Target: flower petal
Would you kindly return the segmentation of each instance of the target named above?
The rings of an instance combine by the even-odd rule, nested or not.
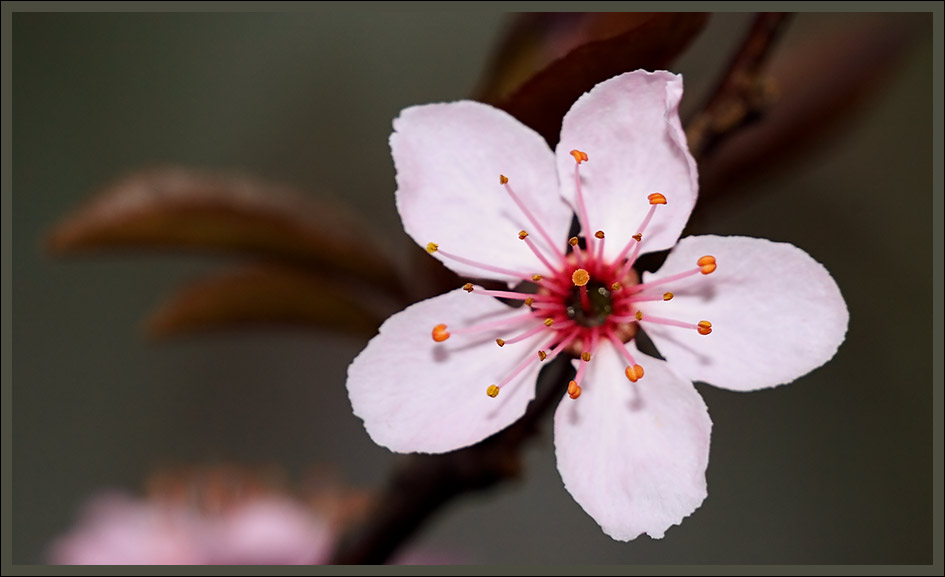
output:
[[[700,506],[706,495],[705,473],[708,462],[711,422],[704,402],[691,383],[676,374],[662,361],[640,355],[628,344],[635,356],[645,367],[645,377],[632,384],[624,376],[625,363],[612,346],[602,346],[589,364],[580,397],[574,401],[565,396],[555,413],[555,443],[558,468],[567,490],[608,535],[617,540],[632,540],[644,532],[655,538],[661,538],[669,527],[680,522]]]
[[[644,273],[644,282],[693,268],[702,255],[714,255],[717,260],[717,270],[708,276],[698,275],[666,286],[675,296],[670,302],[640,303],[642,312],[692,322],[707,320],[712,323],[712,333],[704,337],[693,330],[644,323],[643,327],[665,359],[682,375],[727,389],[747,391],[788,383],[820,366],[833,357],[845,337],[849,316],[846,305],[837,285],[826,269],[803,251],[793,245],[746,237],[697,236],[682,239],[656,274]]]
[[[698,185],[696,164],[689,152],[678,115],[678,107],[683,91],[682,77],[665,72],[636,71],[621,75],[601,83],[577,100],[564,118],[560,142],[556,149],[557,165],[562,194],[575,211],[579,211],[574,178],[575,160],[569,153],[575,149],[585,152],[590,159],[580,166],[583,194],[587,208],[590,230],[586,235],[602,229],[607,235],[605,257],[612,260],[636,232],[650,207],[647,198],[650,193],[663,193],[668,202],[659,208],[643,236],[642,253],[671,248],[679,237],[696,200]]]
[[[511,308],[494,299],[466,293],[459,289],[413,305],[389,318],[380,328],[380,334],[374,337],[349,367],[347,386],[355,414],[362,419],[369,434],[376,443],[398,452],[442,453],[474,444],[504,428],[519,418],[534,395],[536,378],[540,367],[536,353],[541,334],[522,342],[500,348],[494,340],[498,337],[508,338],[521,330],[517,324],[464,335],[454,334],[447,341],[436,343],[431,339],[431,328],[441,323],[454,330],[480,323],[528,314],[523,310]],[[497,383],[528,357],[536,361],[502,389],[498,397],[491,398],[486,395],[487,386]]]
[[[444,250],[469,259],[529,274],[543,272],[537,259],[516,234],[521,230],[538,233],[500,184],[500,175],[507,176],[510,184],[547,232],[557,247],[564,248],[573,213],[556,193],[558,189],[553,153],[539,135],[503,111],[472,101],[413,106],[404,110],[395,121],[390,143],[397,172],[397,205],[407,233],[422,247],[433,241]],[[491,273],[433,254],[460,276],[517,281],[513,276]],[[536,242],[544,242],[535,234]]]

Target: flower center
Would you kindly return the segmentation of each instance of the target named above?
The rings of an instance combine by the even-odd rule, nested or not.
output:
[[[586,153],[576,150],[571,152],[576,161],[574,174],[577,196],[578,220],[585,234],[583,246],[578,237],[569,238],[570,253],[563,252],[512,188],[507,177],[500,174],[500,183],[544,242],[544,246],[537,245],[526,230],[519,231],[518,236],[534,254],[541,273],[510,270],[475,261],[444,251],[434,242],[427,245],[428,252],[486,271],[519,278],[537,284],[536,293],[481,289],[468,282],[463,287],[467,292],[478,295],[522,301],[528,309],[525,313],[450,331],[445,324],[437,324],[432,331],[433,340],[441,344],[453,334],[461,335],[508,329],[510,338],[496,338],[496,345],[503,347],[540,336],[543,343],[536,356],[531,352],[502,380],[487,387],[487,396],[497,397],[502,388],[528,367],[554,357],[563,352],[581,359],[574,379],[569,383],[568,394],[574,400],[580,396],[583,376],[598,347],[606,343],[614,346],[627,362],[625,376],[633,383],[643,377],[644,369],[634,358],[625,345],[635,337],[640,324],[648,323],[668,325],[693,330],[705,336],[713,332],[711,323],[704,320],[693,323],[644,313],[640,308],[641,303],[670,301],[674,294],[663,290],[667,285],[697,274],[708,275],[716,270],[716,259],[710,255],[700,257],[693,269],[641,284],[639,277],[632,267],[639,254],[643,236],[658,207],[668,204],[662,193],[651,193],[647,198],[650,208],[638,228],[615,258],[609,261],[604,258],[605,232],[598,230],[592,236],[581,186],[580,164],[589,160]]]

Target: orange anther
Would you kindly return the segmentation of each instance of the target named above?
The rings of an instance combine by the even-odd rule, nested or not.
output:
[[[642,312],[643,311],[636,311],[635,314],[636,315],[634,315],[637,321],[642,321],[644,316]]]
[[[714,262],[709,264],[701,265],[700,267],[700,271],[703,275],[707,275],[713,273],[717,268],[717,266]]]
[[[538,356],[540,360],[540,361],[544,361],[547,357],[548,356],[546,352],[542,350],[539,350],[538,352]]]
[[[599,230],[595,232],[594,236],[598,239],[604,239],[605,237],[605,235],[603,231]]]
[[[616,291],[621,290],[622,286],[620,282],[614,282],[610,287],[612,291]]]
[[[533,297],[529,297],[524,300],[524,304],[527,306],[531,306],[534,302],[534,298]]]
[[[578,164],[583,162],[588,161],[588,155],[581,151],[574,149],[570,153],[575,159]]]
[[[637,233],[631,236],[638,243],[642,241],[642,233]]]
[[[500,178],[499,180],[500,184],[504,185],[508,183],[509,179],[504,175],[501,175],[500,173]]]
[[[427,252],[431,254],[435,253],[438,249],[438,244],[431,242],[429,242],[426,246],[426,248]]]
[[[554,323],[554,319],[549,317],[544,320],[544,325],[548,327],[551,327]]]
[[[486,391],[488,396],[494,398],[498,396],[500,390],[499,387],[493,384],[488,387]]]
[[[535,274],[531,276],[532,281],[537,282],[541,281],[543,277],[539,274]]]
[[[703,320],[697,324],[697,331],[702,335],[709,335],[712,331],[712,326],[711,322]]]
[[[442,342],[446,340],[450,337],[450,333],[447,330],[447,324],[438,324],[433,328],[432,333],[432,337],[435,342]]]
[[[661,204],[665,205],[667,202],[666,198],[663,194],[659,193],[653,193],[647,196],[648,200],[651,205]]]
[[[528,235],[527,231],[523,230],[522,230],[518,233],[518,237],[520,240],[524,240]]]
[[[463,287],[463,290],[467,292],[473,292],[474,288],[473,284],[471,283],[465,283]]]
[[[590,279],[589,272],[582,268],[579,268],[574,271],[571,278],[574,285],[579,287],[587,285]]]
[[[706,255],[697,260],[697,266],[703,266],[709,264],[715,264],[716,260],[714,256],[710,255]]]
[[[581,354],[581,359],[585,362],[589,362],[591,359],[591,353],[586,351]]]
[[[574,236],[569,239],[568,242],[570,246],[575,247],[579,244],[579,240],[578,237]]]
[[[497,337],[496,342],[499,347],[503,347],[505,343],[504,339],[498,338]]]
[[[568,389],[568,394],[571,399],[576,399],[580,396],[581,392],[581,387],[576,383],[577,382],[573,380],[569,382]]]
[[[626,367],[625,372],[626,377],[632,382],[637,382],[644,374],[644,370],[642,366],[638,364],[634,364],[636,365]]]
[[[672,299],[674,296],[675,295],[671,292],[667,292],[663,294],[663,299],[664,301],[668,301]]]

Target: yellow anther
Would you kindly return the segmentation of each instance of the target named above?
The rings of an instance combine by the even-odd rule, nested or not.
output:
[[[473,292],[474,288],[473,284],[471,283],[465,283],[463,287],[463,290],[467,292]]]
[[[710,255],[705,255],[698,260],[696,265],[700,267],[701,273],[705,275],[709,274],[715,271],[717,267],[715,257]]]
[[[504,339],[498,338],[497,337],[496,342],[499,347],[503,347],[505,343]]]
[[[535,274],[531,276],[532,281],[537,282],[541,281],[543,277],[539,274]]]
[[[638,243],[642,241],[642,233],[637,233],[631,236]]]
[[[524,304],[527,306],[531,306],[534,302],[534,298],[530,297],[529,297],[524,300]]]
[[[570,246],[574,247],[578,246],[579,242],[579,241],[578,237],[574,236],[569,239],[568,242]]]
[[[547,357],[548,356],[546,352],[542,350],[539,350],[538,352],[538,356],[540,360],[540,361],[544,361]]]
[[[702,320],[697,325],[697,331],[702,335],[709,335],[712,331],[712,325],[710,321]]]
[[[438,244],[431,242],[429,242],[426,246],[426,248],[427,252],[431,254],[435,253],[438,249]]]
[[[488,387],[486,392],[489,397],[494,398],[498,396],[500,390],[499,387],[493,384]]]
[[[583,162],[588,161],[588,155],[580,150],[574,149],[570,153],[575,159],[578,164]]]
[[[549,317],[544,320],[544,325],[548,327],[551,327],[554,323],[554,319]]]
[[[504,175],[501,175],[500,173],[499,183],[503,185],[507,184],[509,179]]]
[[[581,392],[581,387],[576,383],[577,382],[573,380],[569,382],[568,389],[568,394],[571,399],[576,399],[580,396]]]
[[[671,292],[667,292],[663,294],[663,299],[664,301],[668,301],[672,299],[674,296],[675,295]]]
[[[634,315],[637,321],[642,321],[644,316],[642,312],[643,311],[636,311],[635,314],[636,315]]]
[[[574,285],[579,287],[587,285],[590,279],[589,272],[582,268],[579,268],[574,271],[571,278]]]
[[[432,333],[432,337],[435,342],[442,342],[446,340],[450,337],[450,333],[447,330],[447,324],[438,324],[433,328]]]
[[[653,193],[647,196],[648,200],[651,205],[661,204],[665,205],[667,202],[666,198],[663,194],[659,193]]]
[[[605,237],[605,235],[603,231],[599,230],[597,231],[596,231],[594,236],[598,239],[604,239]]]
[[[619,291],[622,287],[621,283],[619,282],[613,282],[611,286],[611,290],[614,291]]]
[[[589,362],[591,359],[591,353],[586,351],[581,354],[581,359],[585,362]]]
[[[518,238],[521,240],[523,240],[528,236],[528,232],[524,230],[521,230],[518,234]]]

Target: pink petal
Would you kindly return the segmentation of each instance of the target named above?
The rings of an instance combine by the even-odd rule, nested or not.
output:
[[[354,413],[362,419],[369,434],[376,443],[398,452],[442,453],[474,444],[504,428],[519,418],[534,395],[535,383],[540,364],[536,362],[503,388],[497,398],[488,397],[485,390],[508,375],[525,359],[536,357],[542,335],[500,348],[494,339],[513,336],[522,330],[513,325],[466,335],[454,334],[446,341],[437,344],[431,337],[431,328],[441,323],[454,330],[480,323],[525,314],[524,310],[511,308],[492,298],[467,293],[458,289],[413,305],[389,318],[380,328],[380,334],[374,337],[349,367],[347,385]]]
[[[543,242],[537,231],[511,199],[500,182],[500,175],[506,175],[512,188],[527,205],[559,249],[563,249],[572,217],[571,211],[556,193],[558,187],[553,154],[541,137],[506,113],[486,105],[469,101],[411,107],[404,110],[395,121],[390,143],[397,172],[397,205],[407,233],[422,247],[433,241],[444,250],[469,259],[529,274],[542,272],[539,261],[517,235],[520,230],[528,230],[537,242]],[[435,255],[460,276],[517,281],[508,275],[487,272]]]
[[[564,118],[560,142],[556,150],[558,172],[562,185],[562,194],[577,213],[578,207],[574,177],[575,161],[569,152],[575,149],[585,152],[590,159],[580,166],[583,193],[587,207],[590,230],[587,235],[602,229],[606,234],[605,257],[612,260],[635,233],[650,207],[647,196],[658,191],[667,198],[667,204],[659,206],[643,237],[642,252],[664,250],[674,245],[687,221],[696,199],[698,189],[696,164],[689,152],[678,115],[678,107],[683,91],[682,77],[665,72],[636,71],[621,75],[601,83],[577,100]]]
[[[644,324],[645,329],[664,358],[682,375],[727,389],[747,391],[788,383],[832,359],[845,336],[850,315],[837,285],[825,268],[800,249],[789,244],[744,237],[698,236],[683,238],[657,273],[643,275],[645,281],[693,268],[702,255],[714,255],[717,260],[717,270],[708,276],[697,275],[665,287],[676,296],[669,302],[652,302],[640,307],[643,312],[693,322],[707,320],[712,323],[712,333],[703,337],[694,330]]]
[[[704,402],[691,383],[676,374],[662,361],[643,356],[630,343],[630,350],[646,370],[644,377],[633,384],[624,377],[625,362],[612,346],[602,346],[589,364],[581,396],[576,401],[565,396],[555,414],[555,443],[558,468],[567,490],[608,535],[617,540],[631,540],[644,533],[660,539],[669,527],[680,522],[700,506],[706,495],[705,473],[708,461],[711,422]]]

